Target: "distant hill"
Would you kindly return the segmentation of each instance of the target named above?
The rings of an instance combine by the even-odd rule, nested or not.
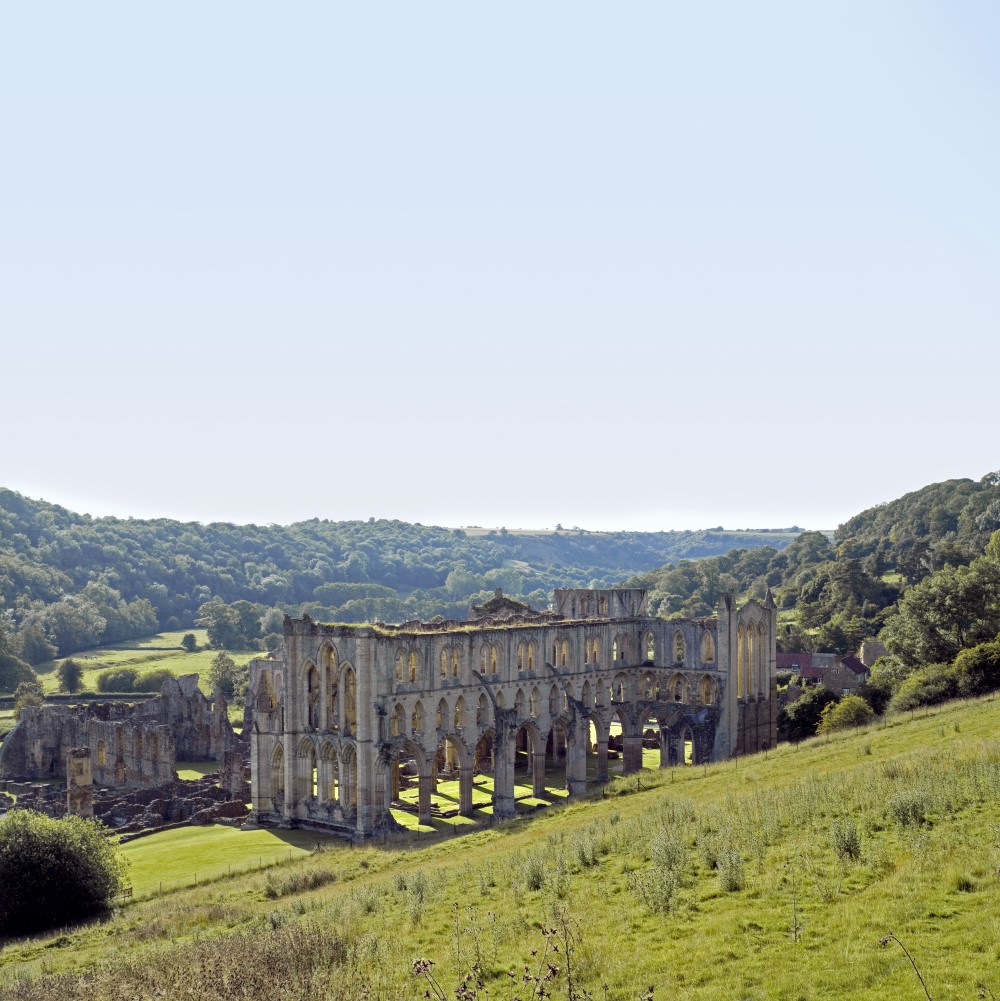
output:
[[[34,663],[91,646],[194,625],[200,606],[209,601],[254,603],[259,612],[276,609],[332,621],[396,621],[440,615],[463,618],[470,602],[484,600],[496,588],[543,606],[555,587],[608,585],[671,561],[724,553],[735,546],[783,548],[797,536],[798,531],[759,531],[587,532],[578,530],[536,533],[451,529],[386,520],[336,522],[316,519],[287,526],[184,523],[166,519],[95,518],[0,488],[0,610],[0,641]]]

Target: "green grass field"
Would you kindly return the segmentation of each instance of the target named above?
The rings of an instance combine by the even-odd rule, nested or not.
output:
[[[103,670],[113,667],[133,667],[142,672],[153,669],[166,668],[176,676],[198,673],[200,677],[199,685],[206,694],[210,694],[206,680],[211,663],[218,651],[201,649],[189,654],[181,645],[182,637],[189,632],[193,632],[200,648],[207,643],[206,630],[193,629],[158,633],[154,636],[79,652],[71,656],[84,666],[83,687],[84,692],[97,692],[97,675]],[[38,664],[34,669],[39,676],[46,694],[54,694],[60,691],[56,671],[59,659]],[[244,664],[253,657],[262,655],[257,651],[228,651],[238,664]]]
[[[890,932],[907,947],[935,1000],[1000,996],[1000,701],[985,699],[894,718],[862,731],[819,738],[752,757],[699,767],[650,770],[616,780],[602,793],[458,837],[453,828],[401,834],[362,848],[337,844],[296,861],[309,842],[273,845],[277,867],[227,877],[228,865],[254,862],[249,832],[193,832],[206,840],[186,846],[160,835],[129,845],[127,851],[152,853],[146,870],[134,864],[133,875],[155,894],[119,909],[110,921],[7,945],[0,952],[0,1000],[35,1001],[100,997],[285,998],[337,997],[343,1001],[452,996],[461,978],[475,965],[494,1000],[537,995],[537,984],[522,981],[524,966],[544,977],[550,959],[559,971],[545,987],[555,997],[568,997],[567,955],[578,997],[635,1001],[653,984],[657,1001],[893,999],[925,997],[911,965]],[[185,882],[194,862],[206,869],[197,886],[159,895],[157,871]],[[417,957],[432,959],[439,992],[410,972]],[[202,886],[211,859],[222,877]]]
[[[202,827],[184,827],[137,839],[123,846],[122,853],[129,861],[129,879],[136,897],[169,891],[237,872],[246,872],[299,858],[312,852],[318,844],[326,845],[334,839],[306,832],[266,830],[244,831],[224,825],[211,825]]]

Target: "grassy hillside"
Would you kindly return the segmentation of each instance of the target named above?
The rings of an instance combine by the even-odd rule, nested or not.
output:
[[[109,668],[132,667],[142,673],[154,669],[167,669],[175,676],[199,673],[201,689],[211,695],[207,679],[212,660],[219,652],[215,650],[201,649],[190,653],[181,646],[182,635],[192,631],[200,648],[207,643],[206,630],[182,630],[158,633],[142,639],[101,646],[79,652],[72,656],[85,668],[82,679],[83,693],[97,692],[97,679],[100,672]],[[35,670],[41,680],[45,694],[53,694],[59,692],[59,683],[56,674],[57,661],[53,660],[35,666]],[[242,664],[261,653],[252,651],[228,651],[237,663]]]
[[[691,769],[649,772],[613,782],[607,798],[568,805],[512,824],[414,848],[411,840],[356,849],[337,845],[298,862],[136,902],[107,922],[32,941],[9,943],[0,954],[0,998],[24,1001],[53,998],[382,998],[453,997],[458,980],[475,966],[466,997],[486,997],[474,984],[480,975],[492,998],[539,997],[537,974],[554,997],[570,997],[567,964],[577,997],[703,999],[920,998],[924,995],[913,969],[891,932],[908,948],[934,998],[975,998],[1000,992],[1000,743],[996,740],[1000,703],[985,699],[891,720],[870,730],[784,746],[764,756]],[[438,988],[410,971],[418,957],[431,959]]]

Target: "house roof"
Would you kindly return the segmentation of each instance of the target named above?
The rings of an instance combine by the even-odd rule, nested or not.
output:
[[[842,658],[842,664],[856,674],[867,674],[869,669],[863,662],[856,657],[852,656],[846,656]]]
[[[776,655],[776,666],[778,671],[799,671],[810,668],[812,663],[811,654],[807,652],[796,652],[786,653],[778,652]]]

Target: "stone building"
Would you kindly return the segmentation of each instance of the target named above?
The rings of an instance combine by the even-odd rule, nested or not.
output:
[[[399,625],[322,625],[307,618],[284,621],[283,657],[251,662],[251,760],[253,820],[258,823],[335,830],[366,837],[391,824],[390,805],[398,794],[402,764],[417,772],[420,821],[430,819],[432,792],[439,776],[458,778],[460,813],[471,813],[474,773],[493,774],[493,815],[498,818],[513,817],[515,762],[526,761],[535,795],[544,791],[546,760],[564,770],[570,796],[585,791],[589,761],[597,782],[608,781],[609,742],[620,743],[624,774],[642,768],[643,738],[657,742],[660,766],[701,763],[765,749],[776,742],[775,606],[771,597],[737,607],[732,593],[723,595],[714,619],[671,621],[649,616],[645,591],[637,589],[557,590],[555,612],[537,612],[502,595],[471,611],[471,621],[410,622]]]
[[[229,722],[226,701],[219,695],[212,702],[198,688],[198,674],[164,680],[159,696],[138,704],[102,703],[73,707],[48,705],[23,709],[18,723],[0,745],[0,779],[43,780],[68,778],[67,762],[71,760],[71,748],[89,748],[93,781],[100,785],[143,790],[175,781],[175,761],[222,760],[224,753],[240,744]]]

